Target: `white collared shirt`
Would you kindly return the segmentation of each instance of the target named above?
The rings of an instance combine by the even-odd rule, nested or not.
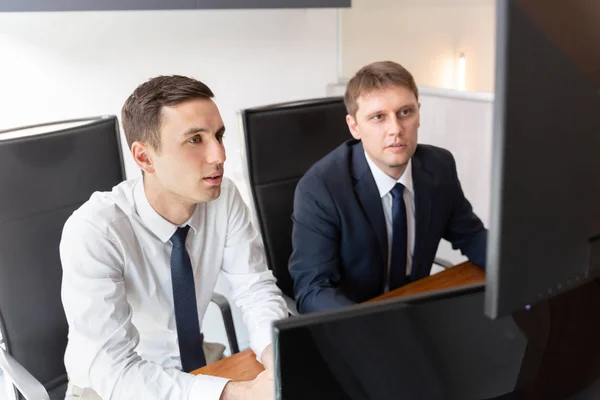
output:
[[[388,239],[388,254],[386,292],[389,288],[389,275],[391,258],[392,236],[393,232],[392,217],[392,198],[391,191],[397,182],[405,186],[403,197],[405,203],[407,220],[407,265],[406,275],[410,275],[412,270],[412,261],[414,249],[415,237],[415,218],[414,189],[412,175],[412,161],[410,159],[404,172],[398,180],[395,180],[384,172],[374,163],[365,151],[366,159],[378,189],[381,198],[383,210],[386,222],[387,235]]]
[[[81,388],[92,387],[104,400],[153,399],[219,399],[227,379],[207,376],[195,376],[182,372],[177,338],[170,269],[171,237],[178,227],[161,217],[150,205],[145,195],[142,178],[122,182],[110,192],[97,192],[69,218],[64,228],[59,250],[63,268],[62,297],[69,326],[69,334],[65,363],[71,384]],[[185,242],[194,270],[198,316],[201,324],[220,273],[230,282],[232,298],[242,311],[245,324],[248,328],[252,350],[258,355],[272,342],[272,322],[287,316],[286,307],[271,271],[267,269],[263,248],[258,233],[251,224],[249,212],[234,184],[224,177],[220,197],[214,201],[198,204],[188,223],[191,227]]]

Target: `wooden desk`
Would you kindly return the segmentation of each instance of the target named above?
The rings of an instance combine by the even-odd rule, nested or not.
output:
[[[465,262],[452,268],[443,271],[439,273],[414,282],[377,297],[369,301],[376,301],[415,294],[430,291],[483,282],[485,279],[485,274],[482,269],[469,262]],[[228,378],[234,380],[251,380],[264,370],[263,366],[256,360],[256,357],[251,350],[246,350],[225,359],[216,362],[192,372],[192,374],[201,374]]]

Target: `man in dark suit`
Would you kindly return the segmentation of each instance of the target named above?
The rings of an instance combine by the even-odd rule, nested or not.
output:
[[[292,243],[293,251],[289,265],[299,312],[303,313],[326,310],[359,303],[418,279],[428,276],[441,238],[447,239],[475,264],[485,267],[487,232],[464,195],[458,178],[455,162],[449,151],[433,146],[417,144],[418,128],[420,124],[418,90],[412,74],[400,65],[392,62],[377,62],[363,67],[348,83],[344,100],[348,114],[345,120],[354,139],[344,143],[315,164],[297,184],[294,202]]]

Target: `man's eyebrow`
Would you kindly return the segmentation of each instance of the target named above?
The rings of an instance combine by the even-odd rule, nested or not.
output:
[[[205,128],[197,127],[193,127],[189,129],[182,135],[186,136],[190,136],[199,133],[204,133],[209,131]]]
[[[208,129],[200,127],[193,127],[189,129],[182,135],[186,136],[190,136],[199,133],[208,133],[209,131]],[[225,131],[225,126],[221,126],[217,131],[216,134],[223,134]]]
[[[380,109],[370,112],[371,113],[367,114],[367,118],[371,117],[378,114],[385,114],[385,110],[384,109]],[[416,105],[413,103],[406,103],[399,108],[399,110],[402,110],[408,108],[414,108]]]
[[[375,115],[379,114],[383,114],[385,113],[384,110],[376,110],[374,111],[373,111],[368,114],[367,113],[367,118],[369,118]]]

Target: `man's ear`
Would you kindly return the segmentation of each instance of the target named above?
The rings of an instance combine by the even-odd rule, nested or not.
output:
[[[137,141],[132,144],[131,149],[131,153],[134,160],[139,167],[144,173],[151,174],[155,172],[154,166],[150,152],[150,148],[145,144]]]
[[[346,122],[350,131],[350,132],[355,139],[360,140],[361,138],[360,132],[355,118],[349,114],[347,114],[346,118]]]

